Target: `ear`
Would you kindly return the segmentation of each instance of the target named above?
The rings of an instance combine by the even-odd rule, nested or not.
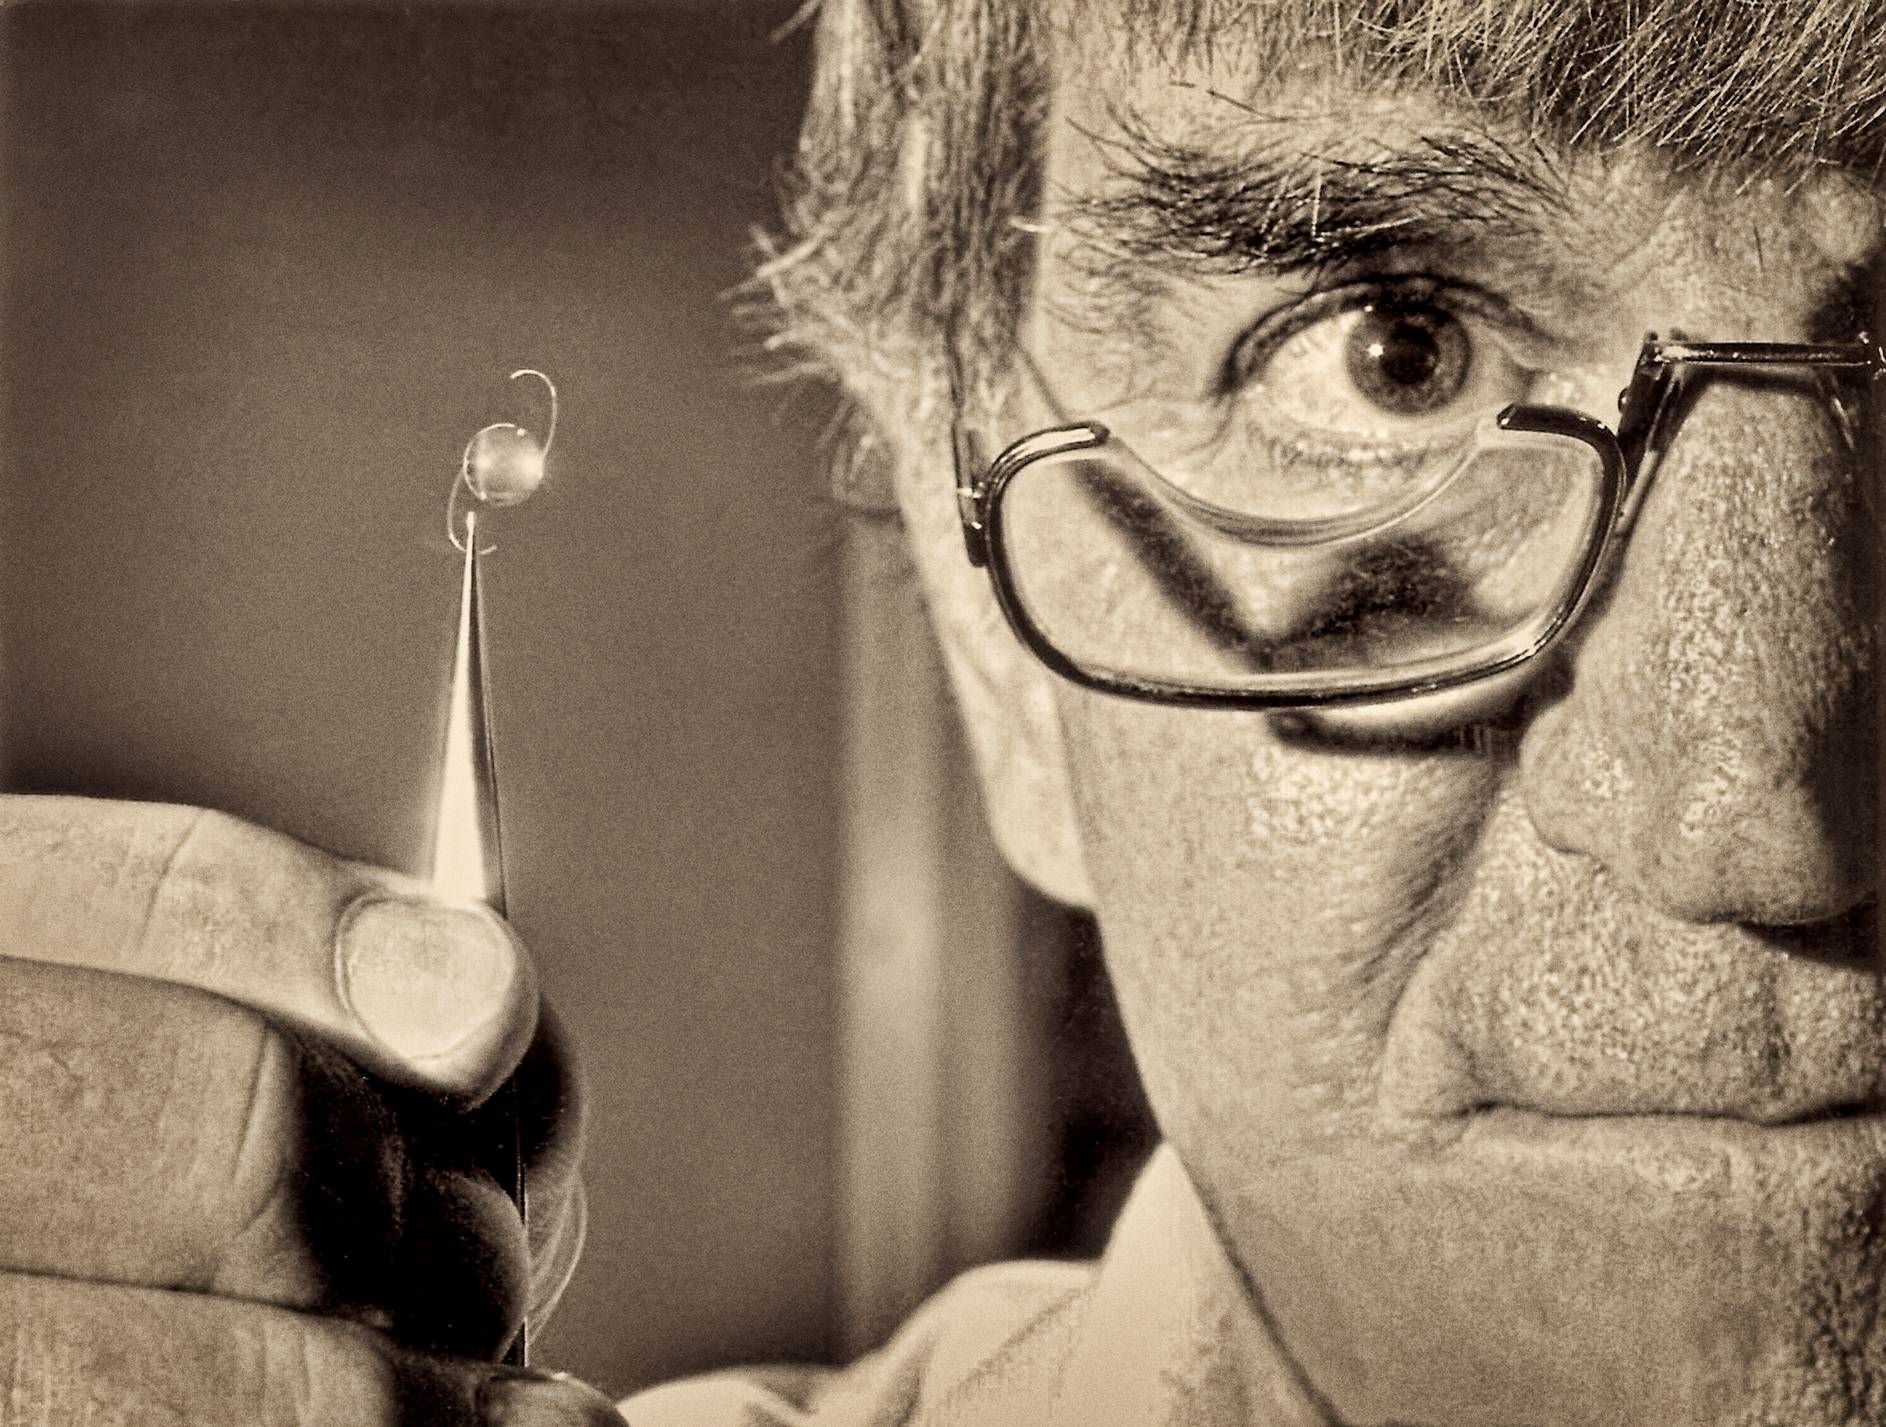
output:
[[[972,566],[966,557],[955,498],[952,459],[947,440],[898,453],[896,485],[904,525],[980,777],[984,805],[998,847],[1017,874],[1051,897],[1080,907],[1092,904],[1063,743],[1056,680],[1017,640],[1000,611],[985,571]],[[947,429],[947,419],[909,423],[917,430]]]

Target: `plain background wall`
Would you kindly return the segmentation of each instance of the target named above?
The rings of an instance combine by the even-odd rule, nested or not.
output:
[[[4,753],[11,786],[171,798],[235,810],[345,854],[415,868],[440,717],[457,570],[444,538],[443,498],[490,386],[514,365],[539,364],[559,380],[565,403],[550,487],[506,523],[487,571],[512,911],[587,1055],[595,1089],[590,1252],[540,1355],[619,1391],[701,1365],[828,1351],[836,725],[833,523],[813,454],[821,413],[754,384],[726,304],[801,104],[803,42],[770,38],[791,4],[615,4],[607,8],[24,3],[0,10],[6,94],[4,141]]]

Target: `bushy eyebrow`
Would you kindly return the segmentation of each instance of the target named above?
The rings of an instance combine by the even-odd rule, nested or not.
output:
[[[1111,177],[1099,193],[1062,196],[1057,215],[1108,268],[1105,255],[1161,271],[1277,274],[1345,267],[1363,258],[1398,249],[1477,246],[1538,238],[1572,207],[1568,183],[1545,150],[1519,150],[1485,134],[1441,132],[1368,148],[1306,148],[1283,137],[1227,153],[1157,138],[1138,126],[1123,125],[1119,136],[1105,140]]]

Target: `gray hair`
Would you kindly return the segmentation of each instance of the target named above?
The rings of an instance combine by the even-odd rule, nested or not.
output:
[[[934,383],[951,332],[979,369],[1008,349],[1025,296],[1031,244],[1020,223],[1036,206],[1055,26],[1113,25],[1124,58],[1184,60],[1227,34],[1258,38],[1279,68],[1312,47],[1346,70],[1427,83],[1470,111],[1561,143],[1654,146],[1675,164],[1802,174],[1831,163],[1877,179],[1886,153],[1886,3],[1875,0],[1314,0],[815,0],[817,32],[812,93],[800,143],[785,186],[780,231],[766,239],[759,277],[774,352],[794,371],[832,381],[854,406],[853,454],[870,463],[880,423],[922,414],[887,407]],[[855,493],[871,483],[853,467],[843,485]]]

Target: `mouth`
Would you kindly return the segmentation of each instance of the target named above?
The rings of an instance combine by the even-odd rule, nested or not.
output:
[[[1449,1151],[1476,1160],[1494,1159],[1518,1168],[1529,1164],[1577,1180],[1625,1178],[1658,1195],[1715,1202],[1738,1200],[1807,1201],[1826,1197],[1871,1203],[1886,1189],[1886,1106],[1841,1107],[1783,1122],[1760,1122],[1731,1116],[1672,1113],[1565,1115],[1512,1106],[1489,1106],[1467,1115]]]
[[[1689,1136],[1699,1144],[1866,1138],[1886,1121],[1886,988],[1874,902],[1800,928],[1682,923],[1656,915],[1594,879],[1582,905],[1537,936],[1463,938],[1431,955],[1409,981],[1390,1023],[1380,1102],[1393,1118],[1446,1139],[1506,1127],[1522,1139],[1533,1133],[1623,1141],[1647,1131]]]
[[[1526,1139],[1545,1137],[1626,1138],[1639,1135],[1686,1136],[1697,1142],[1800,1143],[1823,1138],[1870,1134],[1886,1129],[1886,1104],[1838,1105],[1822,1111],[1782,1120],[1760,1120],[1731,1115],[1669,1111],[1581,1114],[1542,1110],[1526,1106],[1491,1104],[1476,1108],[1463,1118],[1461,1137]]]
[[[1648,1047],[1642,1064],[1516,1059],[1494,1065],[1476,1064],[1467,1075],[1443,1075],[1419,1108],[1403,1101],[1403,1123],[1425,1126],[1444,1141],[1501,1135],[1523,1140],[1547,1136],[1616,1142],[1643,1135],[1688,1137],[1694,1143],[1768,1144],[1870,1135],[1886,1125],[1886,1049],[1877,1037],[1877,1007],[1846,1002],[1828,1012],[1824,1036],[1811,1042],[1778,1032],[1767,1039],[1710,1047],[1686,1060],[1666,1047]]]

